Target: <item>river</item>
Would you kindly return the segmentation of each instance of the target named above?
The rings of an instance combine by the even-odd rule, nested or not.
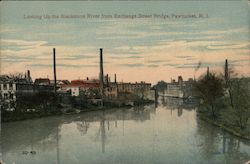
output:
[[[189,105],[184,105],[182,101],[174,99],[160,99],[157,108],[155,104],[142,107],[111,109],[103,111],[95,111],[78,114],[48,117],[44,118],[7,123],[2,123],[1,136],[1,143],[2,159],[5,163],[10,164],[14,163],[19,164],[119,164],[220,164],[239,164],[250,160],[250,143],[229,134],[218,128],[197,119],[195,106]]]

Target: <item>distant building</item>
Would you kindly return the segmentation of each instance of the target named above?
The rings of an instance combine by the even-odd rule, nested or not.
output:
[[[118,84],[116,83],[109,83],[109,86],[104,89],[104,94],[106,99],[117,99],[118,95]]]
[[[81,91],[88,95],[91,91],[95,90],[99,92],[99,80],[94,79],[90,80],[89,79],[85,80],[73,80],[68,84],[62,84],[60,87],[59,92],[70,92],[71,94],[71,96],[79,96]]]
[[[114,82],[109,82],[109,83],[105,89],[105,98],[108,99],[132,99],[136,97],[139,97],[143,99],[151,99],[152,95],[151,85],[152,84],[143,82],[137,83],[126,83],[122,82],[118,83]],[[155,92],[152,94],[155,95]]]
[[[56,80],[57,86],[58,87],[62,86],[60,85],[66,85],[71,83],[67,80]],[[54,85],[54,80],[50,80],[50,85]]]
[[[34,85],[34,89],[33,89],[35,93],[40,92],[52,92],[54,91],[54,87],[53,84],[50,83],[50,79],[46,78],[37,78],[39,79],[35,79]]]
[[[50,80],[47,78],[38,78],[37,80],[36,78],[34,84],[37,85],[50,85]]]
[[[25,73],[25,78],[19,77],[9,77],[8,75],[4,75],[0,76],[0,105],[5,107],[4,108],[7,110],[14,110],[14,109],[16,105],[15,103],[19,96],[23,95],[32,94],[33,94],[33,87],[32,80],[30,76],[30,72],[28,69],[28,77]]]
[[[49,79],[43,78],[36,79],[34,83],[33,82],[30,76],[30,71],[28,70],[24,78],[20,77],[10,77],[6,75],[4,75],[0,76],[0,105],[5,107],[3,108],[7,110],[11,109],[11,110],[15,108],[16,104],[16,102],[20,97],[25,96],[32,96],[37,93],[40,92],[53,92],[54,87],[50,85],[50,83]]]
[[[164,92],[164,94],[165,96],[181,98],[185,98],[192,97],[193,95],[193,86],[194,82],[192,78],[189,78],[188,81],[184,81],[182,77],[183,76],[178,76],[178,81],[176,82],[175,80],[171,80],[171,83],[167,83],[167,88]]]
[[[26,74],[25,72],[25,77],[9,77],[8,75],[4,75],[0,76],[0,100],[2,100],[4,102],[16,101],[17,95],[17,93],[26,92],[31,93],[29,92],[33,91],[33,87],[32,80],[30,76],[30,71],[28,70]]]
[[[3,101],[9,102],[10,101],[16,101],[16,89],[17,91],[16,83],[14,81],[10,80],[11,81],[0,81],[0,100]]]

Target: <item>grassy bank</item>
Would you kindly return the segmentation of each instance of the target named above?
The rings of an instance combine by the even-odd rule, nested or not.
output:
[[[236,123],[236,118],[229,117],[227,111],[221,111],[219,117],[215,118],[211,117],[211,113],[210,112],[203,109],[198,109],[197,112],[198,119],[200,119],[207,122],[224,130],[234,135],[243,139],[245,139],[250,140],[250,123],[248,120],[248,124],[246,128],[245,129],[241,129]]]

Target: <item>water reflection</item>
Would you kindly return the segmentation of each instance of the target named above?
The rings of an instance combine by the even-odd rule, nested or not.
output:
[[[158,104],[160,104],[160,105],[165,107],[166,109],[171,110],[171,115],[172,115],[174,110],[177,110],[177,113],[178,117],[181,117],[183,113],[183,110],[194,110],[196,108],[197,104],[193,103],[185,103],[182,99],[169,97],[161,97],[163,98],[159,99]]]
[[[246,161],[250,159],[250,144],[206,123],[196,119],[195,104],[186,104],[178,99],[165,98],[159,99],[156,109],[155,105],[144,106],[126,109],[124,108],[99,111],[86,112],[79,115],[68,115],[9,123],[2,124],[2,142],[3,160],[8,163],[55,163],[59,164],[76,163],[237,163]],[[22,154],[23,151],[31,152],[35,150],[36,154]]]
[[[213,162],[214,163],[220,163],[218,162],[225,163],[243,163],[249,160],[250,158],[250,152],[249,150],[250,144],[248,141],[239,139],[239,138],[233,136],[222,130],[213,127],[208,125],[205,122],[198,120],[198,126],[197,133],[200,137],[199,145],[200,147],[201,153],[204,159],[209,163]],[[243,147],[240,147],[242,143]]]

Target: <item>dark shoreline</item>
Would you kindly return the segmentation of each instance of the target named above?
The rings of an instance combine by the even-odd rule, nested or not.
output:
[[[52,113],[42,113],[36,112],[26,113],[10,113],[12,112],[6,113],[5,113],[4,117],[2,112],[1,114],[1,123],[15,122],[18,121],[30,120],[35,119],[48,117],[66,115],[70,115],[88,112],[95,111],[99,111],[117,108],[122,108],[126,109],[128,108],[142,106],[152,104],[156,102],[152,101],[146,101],[141,104],[135,103],[135,105],[134,106],[130,105],[123,105],[119,106],[115,105],[105,105],[102,107],[96,106],[80,107],[72,107],[68,108],[71,110],[68,112],[61,112],[67,108],[63,108],[56,112]],[[80,112],[77,112],[78,111]]]

